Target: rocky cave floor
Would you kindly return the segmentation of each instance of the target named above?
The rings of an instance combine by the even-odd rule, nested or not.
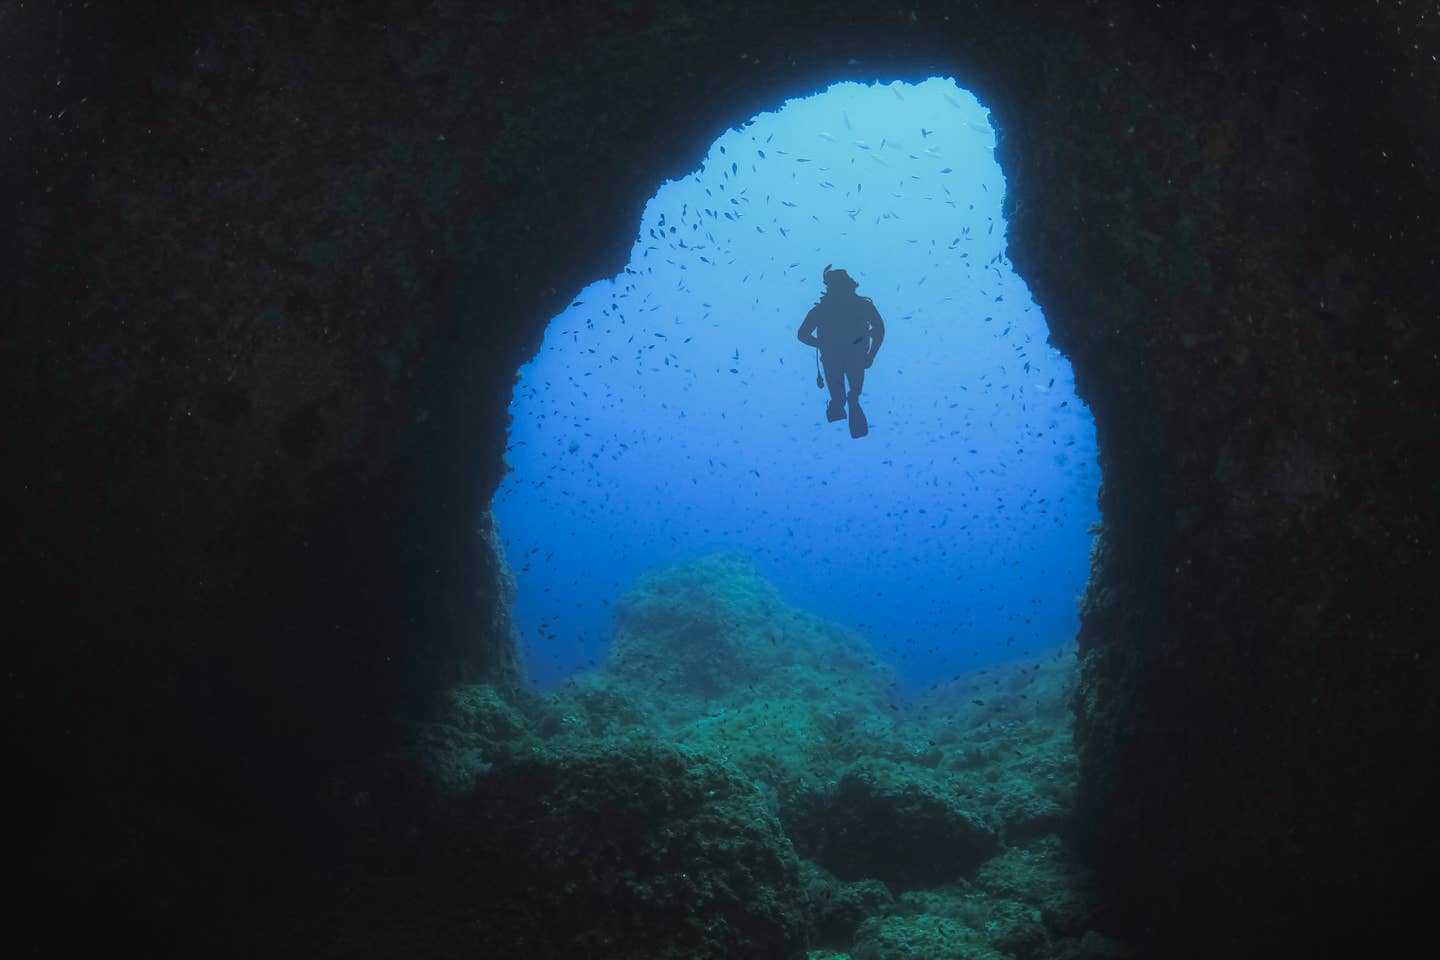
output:
[[[1128,956],[1127,947],[1102,933],[1106,904],[1064,841],[1077,778],[1069,703],[1076,675],[1074,647],[953,676],[902,702],[895,677],[858,634],[787,606],[744,557],[723,554],[653,572],[617,603],[609,661],[545,694],[505,692],[484,684],[451,688],[394,777],[405,814],[381,786],[352,797],[357,816],[384,820],[363,880],[366,921],[336,924],[346,931],[330,949],[345,955],[704,958],[1065,960]]]

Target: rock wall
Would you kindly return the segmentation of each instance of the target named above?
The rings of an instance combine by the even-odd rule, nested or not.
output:
[[[584,284],[621,268],[643,203],[661,180],[683,174],[724,126],[836,80],[953,75],[993,109],[1010,190],[1012,258],[1033,289],[1098,421],[1106,533],[1084,612],[1077,733],[1083,769],[1077,837],[1120,890],[1136,937],[1170,957],[1396,927],[1412,902],[1400,877],[1430,858],[1437,717],[1434,604],[1425,583],[1440,512],[1436,371],[1437,18],[1412,5],[1066,3],[569,3],[307,0],[285,5],[147,0],[102,4],[1,4],[5,198],[7,491],[18,512],[3,567],[17,621],[10,729],[34,731],[16,757],[50,823],[36,888],[155,923],[206,915],[221,892],[186,869],[226,851],[242,875],[297,838],[322,848],[335,773],[387,746],[435,688],[465,675],[514,683],[514,661],[485,504],[501,473],[511,376],[539,344],[544,323]]]

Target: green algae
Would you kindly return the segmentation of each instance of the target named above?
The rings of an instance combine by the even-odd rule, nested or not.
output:
[[[895,676],[857,633],[788,606],[745,557],[723,554],[653,571],[616,603],[613,643],[606,664],[549,692],[508,702],[489,686],[450,690],[416,740],[422,762],[461,810],[456,829],[485,864],[507,864],[482,886],[506,916],[516,911],[533,921],[505,934],[521,942],[582,946],[596,956],[778,956],[846,956],[866,960],[906,957],[1036,960],[1085,955],[1080,944],[1103,918],[1101,900],[1063,842],[1076,788],[1070,712],[1076,660],[1064,651],[953,677],[904,705],[895,702]],[[477,887],[476,868],[456,868],[461,886]],[[566,907],[582,891],[596,909]]]

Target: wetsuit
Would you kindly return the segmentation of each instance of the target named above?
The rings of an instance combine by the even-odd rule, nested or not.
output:
[[[831,419],[838,419],[834,412],[843,412],[846,400],[857,402],[864,382],[864,372],[878,351],[884,336],[884,324],[872,300],[855,294],[827,291],[807,315],[798,332],[798,340],[811,346],[818,346],[831,397],[830,405]]]

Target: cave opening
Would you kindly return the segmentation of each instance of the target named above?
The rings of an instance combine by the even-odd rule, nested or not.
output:
[[[541,690],[607,662],[616,603],[648,571],[714,554],[742,554],[792,605],[857,632],[892,669],[905,696],[986,666],[1056,654],[1074,641],[1077,597],[1086,580],[1098,482],[1093,419],[1076,394],[1069,362],[1048,343],[1044,316],[1006,256],[1007,192],[988,110],[952,79],[934,77],[919,83],[838,83],[724,131],[692,174],[663,184],[645,208],[629,263],[619,275],[587,285],[549,325],[540,352],[517,374],[506,457],[510,472],[494,496],[493,512],[517,586],[513,615],[529,680]],[[822,270],[831,265],[847,270],[884,319],[885,337],[862,388],[870,434],[852,441],[843,423],[827,422],[817,351],[798,343],[796,330],[822,291]]]

